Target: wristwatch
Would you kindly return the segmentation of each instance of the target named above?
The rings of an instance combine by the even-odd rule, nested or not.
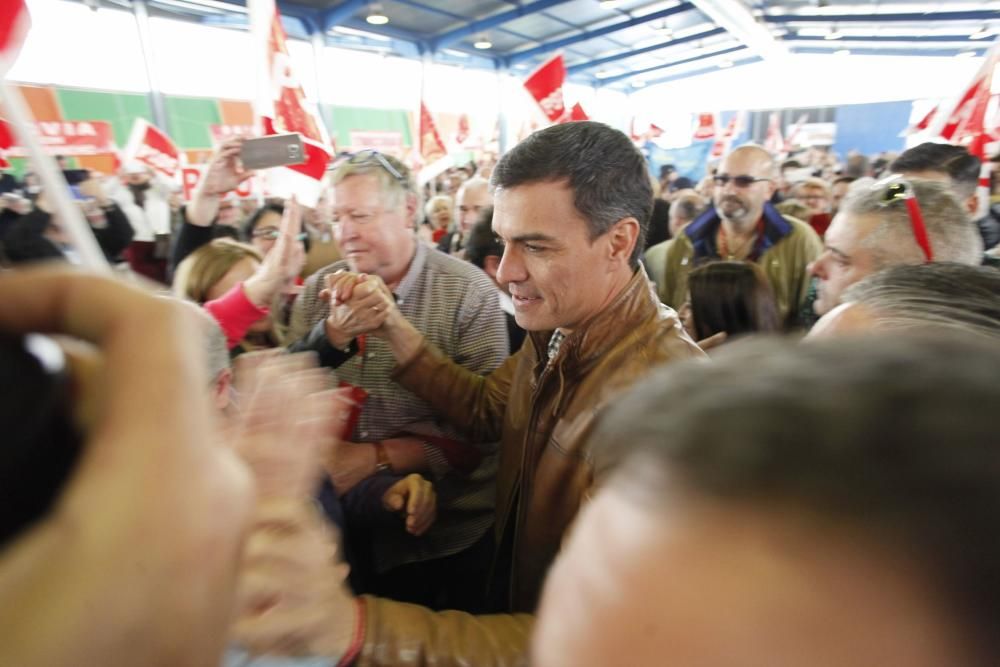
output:
[[[384,472],[391,472],[391,464],[384,447],[381,442],[375,442],[374,444],[376,455],[376,463],[375,470],[376,474]]]

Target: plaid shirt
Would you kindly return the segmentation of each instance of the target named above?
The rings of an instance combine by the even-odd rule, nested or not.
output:
[[[400,312],[433,344],[460,365],[483,376],[501,365],[509,352],[505,318],[497,302],[495,286],[483,272],[472,265],[417,243],[413,261],[395,292]],[[377,531],[374,547],[376,566],[380,572],[404,564],[455,554],[476,542],[494,522],[497,443],[475,443],[485,458],[468,477],[452,470],[440,449],[425,441],[424,450],[438,497],[438,518],[430,530],[419,539],[409,535],[402,529]],[[363,354],[356,354],[334,371],[338,379],[363,388],[369,395],[351,440],[362,442],[375,442],[405,434],[423,434],[464,441],[463,437],[434,413],[429,405],[391,380],[396,361],[384,340],[367,335]],[[292,314],[292,340],[301,338],[324,321],[329,312],[328,303],[318,297],[327,275],[341,269],[350,270],[343,260],[320,270],[307,280],[304,291],[297,300]]]

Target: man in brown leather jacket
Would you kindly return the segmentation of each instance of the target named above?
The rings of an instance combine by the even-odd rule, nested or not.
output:
[[[660,305],[638,263],[653,199],[645,161],[625,134],[597,122],[580,122],[554,126],[536,133],[506,154],[494,171],[495,200],[494,229],[506,246],[497,277],[514,299],[516,321],[530,333],[522,349],[485,378],[462,368],[429,344],[398,311],[388,291],[352,290],[356,284],[378,278],[345,273],[331,277],[331,308],[377,308],[389,313],[374,334],[386,338],[398,363],[393,379],[428,402],[475,443],[501,440],[495,532],[497,548],[491,591],[505,613],[486,616],[431,611],[417,606],[364,596],[353,606],[341,587],[328,586],[322,594],[283,595],[282,599],[302,607],[298,618],[310,619],[308,627],[294,627],[295,610],[283,614],[284,630],[263,618],[243,622],[237,638],[256,651],[293,646],[300,652],[335,656],[358,665],[518,665],[526,662],[528,640],[542,583],[568,528],[595,483],[588,439],[597,412],[658,364],[702,355],[697,346],[684,334],[674,312]],[[308,579],[287,547],[288,586],[305,587]],[[274,541],[272,562],[282,558],[281,540]],[[333,567],[309,576],[333,578]],[[273,569],[267,576],[281,581]]]

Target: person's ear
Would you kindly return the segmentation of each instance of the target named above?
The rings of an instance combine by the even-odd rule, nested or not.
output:
[[[483,269],[496,283],[496,277],[501,257],[494,255],[485,256]]]
[[[640,224],[634,217],[624,218],[613,225],[606,235],[609,251],[609,259],[616,264],[620,262],[626,265],[629,264],[635,246],[638,242],[640,231]]]

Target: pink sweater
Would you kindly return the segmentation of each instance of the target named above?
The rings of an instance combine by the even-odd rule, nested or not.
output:
[[[242,282],[237,284],[221,297],[205,303],[204,308],[219,324],[226,336],[228,348],[232,349],[243,339],[250,327],[256,322],[269,314],[269,309],[265,307],[259,307],[252,303],[245,293]]]

